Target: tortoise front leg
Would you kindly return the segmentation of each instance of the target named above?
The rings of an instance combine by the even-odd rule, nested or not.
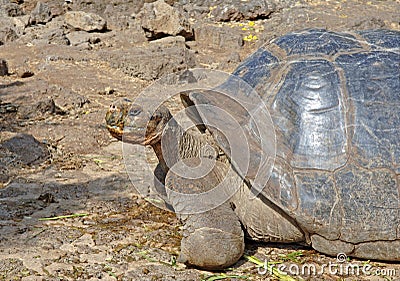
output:
[[[213,270],[225,268],[237,262],[242,255],[244,250],[244,234],[238,218],[231,207],[229,202],[223,199],[229,199],[229,186],[225,186],[220,177],[226,172],[226,166],[224,163],[216,162],[212,170],[204,176],[196,178],[192,178],[176,174],[173,167],[168,173],[166,179],[167,194],[169,200],[176,212],[178,217],[184,225],[183,232],[183,237],[181,243],[181,253],[178,261],[197,267],[205,269]],[[183,159],[185,164],[192,167],[196,167],[199,164],[200,158]],[[212,202],[216,202],[217,197],[221,198],[223,203],[215,207]],[[219,188],[212,189],[217,186]],[[209,190],[213,190],[208,194]]]

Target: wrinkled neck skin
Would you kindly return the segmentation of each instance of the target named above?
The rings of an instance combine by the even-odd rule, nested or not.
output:
[[[184,131],[182,127],[180,127],[176,121],[172,119],[165,128],[162,135],[159,140],[151,145],[158,158],[161,167],[166,174],[171,167],[181,159],[196,157],[216,158],[215,150],[210,150],[213,146],[208,143],[207,140]]]

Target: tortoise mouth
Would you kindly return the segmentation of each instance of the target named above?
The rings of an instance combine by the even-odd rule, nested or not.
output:
[[[160,134],[153,135],[144,137],[144,133],[139,130],[140,132],[137,134],[131,131],[131,130],[128,126],[125,131],[125,133],[123,128],[116,126],[111,125],[107,125],[107,128],[111,135],[115,138],[120,141],[127,142],[125,143],[137,144],[145,146],[147,145],[151,145],[158,141],[160,138]]]
[[[122,141],[123,131],[124,130],[119,127],[110,125],[107,125],[107,128],[110,133],[112,136],[113,137],[119,140],[120,141]]]
[[[110,110],[106,113],[105,121],[106,119],[106,125],[107,129],[113,137],[119,140],[122,140],[123,133],[124,127],[124,120],[125,116],[124,112],[120,111],[112,110],[114,111]]]

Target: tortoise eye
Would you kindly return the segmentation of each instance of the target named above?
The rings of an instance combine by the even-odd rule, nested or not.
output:
[[[136,116],[140,114],[141,113],[141,109],[135,108],[136,109],[132,109],[129,111],[129,115],[132,116]]]

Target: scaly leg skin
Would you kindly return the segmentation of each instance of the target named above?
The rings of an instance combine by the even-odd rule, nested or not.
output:
[[[220,162],[215,162],[212,170],[206,175],[195,179],[176,175],[173,168],[168,173],[166,179],[167,194],[170,202],[175,210],[178,217],[184,225],[183,236],[181,243],[181,253],[178,261],[203,269],[214,270],[225,268],[233,264],[239,260],[243,253],[245,244],[244,241],[244,234],[238,218],[232,209],[228,201],[213,208],[209,202],[218,197],[229,199],[226,195],[226,191],[229,187],[225,188],[221,182],[225,171],[226,165]],[[192,167],[196,167],[200,161],[199,158],[183,159],[185,164]],[[211,190],[214,192],[212,197],[205,197],[204,193]],[[219,184],[219,189],[212,189]],[[195,199],[188,199],[188,195],[193,197],[190,197]]]
[[[239,189],[231,199],[234,210],[242,223],[248,237],[256,241],[288,243],[301,242],[306,240],[305,235],[302,230],[293,219],[286,214],[271,202],[260,194],[256,198],[248,186],[237,176],[240,179],[237,179],[241,185]]]
[[[169,202],[166,192],[165,185],[165,180],[166,174],[164,170],[162,168],[160,164],[158,164],[154,171],[154,185],[153,192],[158,195],[158,200],[159,198],[161,202],[157,203],[153,203],[155,204],[159,207],[165,209],[167,209],[173,212],[175,211]]]

